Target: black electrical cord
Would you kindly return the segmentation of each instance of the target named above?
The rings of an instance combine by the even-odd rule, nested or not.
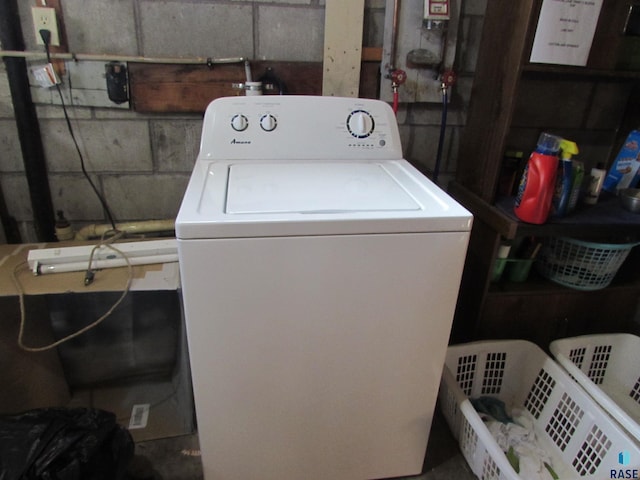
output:
[[[62,92],[58,83],[56,83],[55,86],[59,95],[64,115],[69,133],[72,139],[79,158],[82,172],[86,179],[89,183],[101,204],[114,231],[117,231],[115,221],[111,211],[106,201],[100,193],[94,183],[91,179],[86,169],[83,155],[76,139],[70,119],[67,111]],[[42,28],[39,32],[45,46],[47,61],[50,65],[51,62],[50,51],[50,43],[51,31]]]

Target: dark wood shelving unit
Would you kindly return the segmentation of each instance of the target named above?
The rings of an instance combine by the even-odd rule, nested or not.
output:
[[[538,64],[526,64],[522,66],[522,74],[539,74],[542,76],[557,76],[568,77],[572,76],[584,78],[595,78],[616,79],[621,81],[640,80],[640,72],[619,70],[606,70],[583,67],[565,66]]]
[[[617,70],[618,54],[625,40],[621,34],[629,4],[626,0],[604,1],[586,67],[532,64],[529,59],[542,0],[492,0],[488,3],[465,131],[461,143],[456,181],[450,185],[449,192],[475,215],[452,335],[453,343],[483,338],[526,338],[546,349],[552,340],[564,336],[617,331],[635,331],[640,297],[640,254],[634,249],[609,287],[593,291],[583,291],[556,284],[538,275],[534,268],[526,282],[492,281],[492,273],[499,246],[504,243],[516,243],[526,237],[569,237],[605,243],[625,243],[640,240],[640,215],[625,211],[615,196],[605,191],[596,206],[581,206],[565,218],[551,219],[542,226],[520,222],[513,212],[514,198],[497,195],[503,159],[506,151],[515,147],[523,152],[533,147],[540,132],[549,131],[574,139],[595,157],[606,159],[609,167],[629,130],[640,127],[640,71]],[[585,163],[587,173],[595,163],[589,157]]]

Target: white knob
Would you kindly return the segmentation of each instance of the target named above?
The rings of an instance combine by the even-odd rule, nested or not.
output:
[[[270,114],[266,114],[261,117],[260,122],[262,129],[268,132],[273,131],[277,126],[277,121],[275,117]]]
[[[358,110],[351,113],[347,121],[347,127],[352,136],[359,138],[363,138],[368,137],[372,133],[374,126],[374,122],[372,116],[367,112],[362,110]]]
[[[239,114],[237,114],[232,118],[231,123],[232,128],[236,131],[243,131],[247,129],[248,127],[248,120],[246,116]]]

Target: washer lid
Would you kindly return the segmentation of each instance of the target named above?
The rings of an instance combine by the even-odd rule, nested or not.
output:
[[[333,213],[420,210],[420,206],[397,181],[381,163],[344,162],[300,162],[298,163],[274,163],[256,164],[244,163],[234,164],[229,167],[228,185],[225,210],[227,214],[320,213]]]
[[[196,163],[176,221],[176,234],[179,239],[201,239],[284,236],[436,232],[465,232],[471,229],[472,215],[405,160],[325,160],[231,160],[203,161],[199,159]]]

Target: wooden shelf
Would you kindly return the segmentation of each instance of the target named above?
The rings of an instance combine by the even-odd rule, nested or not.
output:
[[[563,218],[550,218],[547,223],[540,225],[528,224],[519,220],[513,212],[515,198],[511,197],[497,199],[495,207],[498,212],[514,224],[515,236],[567,236],[606,241],[608,238],[612,243],[630,237],[629,241],[640,240],[640,215],[629,212],[622,207],[617,197],[604,191],[597,205],[589,206],[583,205],[578,207],[575,211]]]
[[[636,80],[640,79],[640,72],[636,71],[595,69],[593,68],[544,64],[534,64],[530,63],[522,66],[522,72],[526,74],[538,74],[546,76],[558,76],[566,79],[569,76],[582,77],[598,79],[605,79]]]
[[[506,240],[512,240],[518,237],[529,236],[567,236],[581,238],[617,241],[627,238],[631,241],[640,240],[640,215],[629,212],[622,208],[617,197],[604,191],[598,203],[593,206],[580,206],[571,214],[563,218],[550,218],[547,223],[540,225],[530,224],[520,221],[513,212],[515,197],[505,197],[497,199],[495,205],[491,205],[461,185],[454,182],[449,189],[450,193],[471,211],[477,217],[492,227]]]

